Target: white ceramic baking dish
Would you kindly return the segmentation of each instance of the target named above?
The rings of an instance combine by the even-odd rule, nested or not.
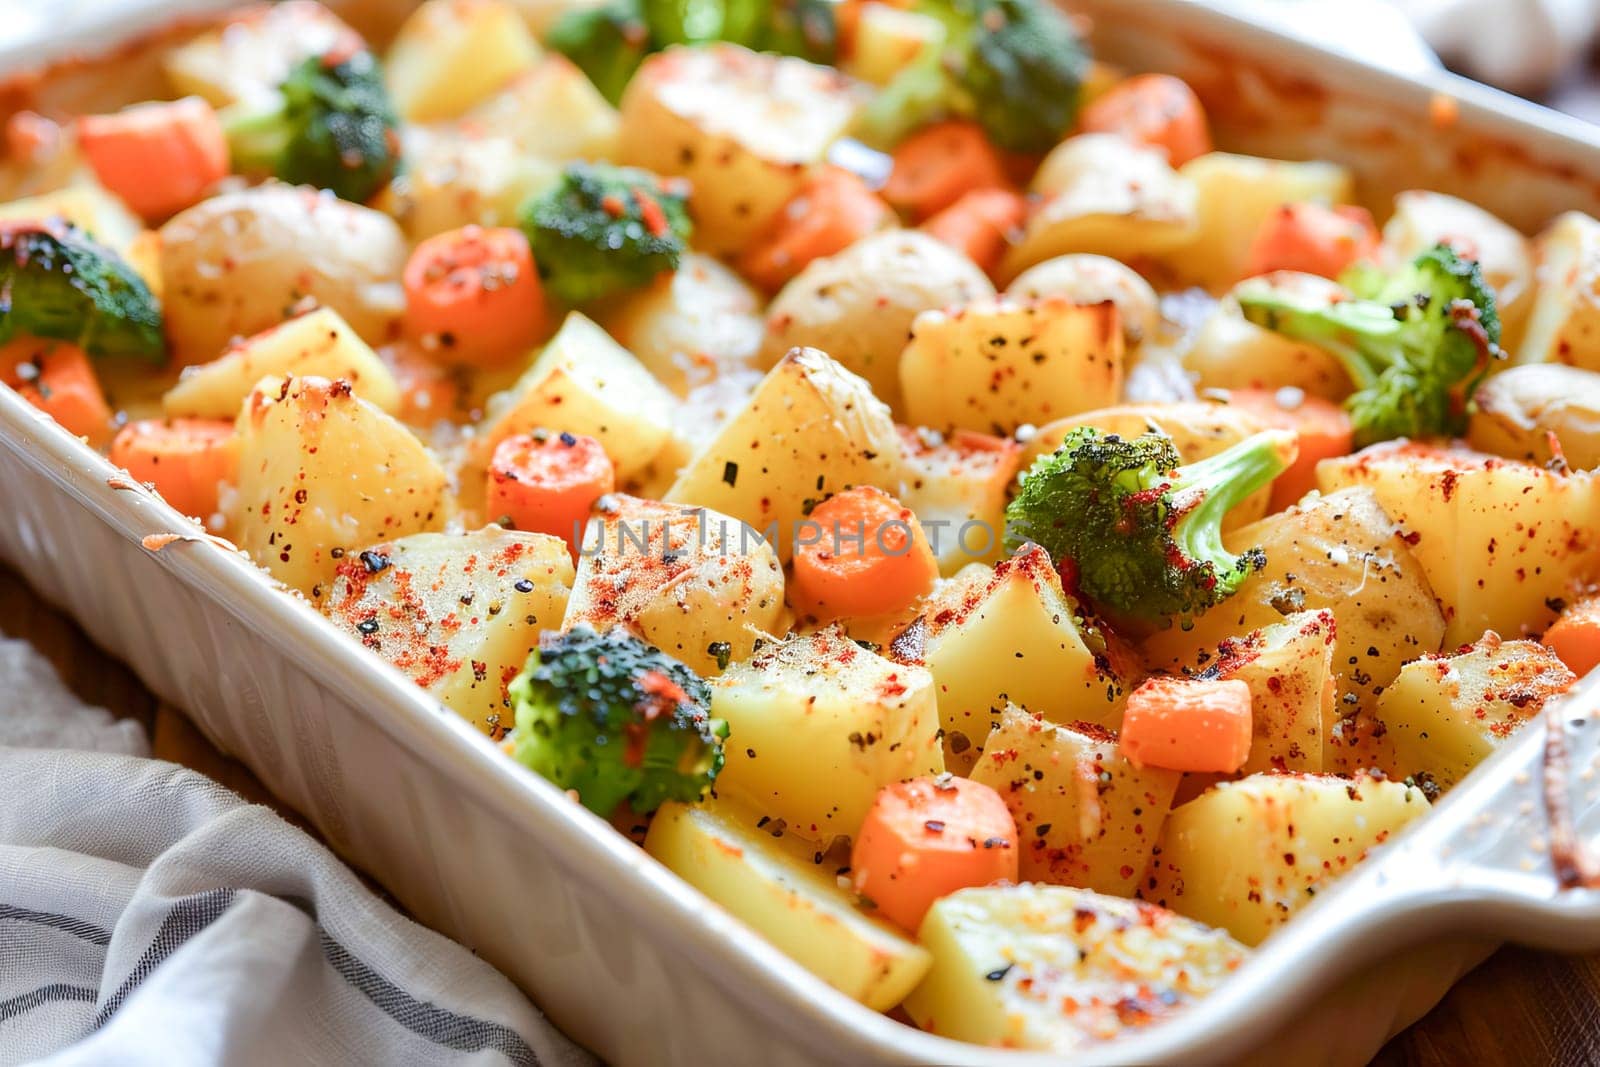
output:
[[[305,814],[343,855],[375,877],[422,920],[471,946],[519,983],[570,1034],[616,1064],[1045,1063],[1045,1055],[971,1047],[924,1034],[853,1003],[796,966],[553,787],[509,762],[476,732],[241,558],[216,544],[7,389],[0,388],[0,555],[164,698],[186,710],[213,741],[248,764],[273,791]],[[1388,1036],[1423,1014],[1464,970],[1501,938],[1566,950],[1600,950],[1600,893],[1555,890],[1539,786],[1544,729],[1531,726],[1411,828],[1274,936],[1218,994],[1175,1020],[1125,1040],[1076,1052],[1074,1063],[1364,1062]],[[1563,208],[1600,209],[1600,131],[1436,73],[1407,79],[1239,22],[1186,0],[1083,0],[1075,6],[1094,16],[1100,54],[1126,64],[1181,73],[1203,92],[1225,145],[1258,152],[1336,158],[1355,166],[1372,200],[1409,186],[1461,192],[1530,230]],[[1584,836],[1600,834],[1600,723],[1571,729],[1574,808]],[[117,35],[169,16],[174,5],[140,0],[148,7],[120,17]],[[1459,99],[1459,119],[1447,128],[1430,127],[1430,101],[1437,92]],[[1585,723],[1600,694],[1592,684],[1567,703],[1564,716]],[[105,26],[76,43],[85,51],[109,43]],[[158,548],[172,532],[195,535]]]

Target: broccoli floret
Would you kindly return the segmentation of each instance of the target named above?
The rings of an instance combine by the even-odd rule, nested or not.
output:
[[[830,65],[837,61],[839,44],[836,11],[838,5],[830,0],[773,0],[759,4],[764,16],[749,46],[757,50],[800,57],[814,63]]]
[[[645,20],[655,47],[727,40],[756,50],[799,56],[818,63],[832,63],[837,53],[837,25],[831,0],[643,0]]]
[[[111,249],[97,243],[84,231],[59,220],[0,224],[0,343],[22,335],[72,342],[94,356],[129,356],[160,363],[165,357],[162,316],[158,303],[143,279]]]
[[[564,55],[583,71],[606,99],[614,105],[618,103],[626,86],[644,59],[654,48],[650,30],[645,20],[641,0],[613,0],[601,6],[571,9],[557,21],[545,39],[549,48]]]
[[[649,813],[668,800],[693,802],[701,798],[721,771],[727,724],[709,716],[709,686],[688,667],[619,628],[601,634],[586,625],[564,632],[547,632],[508,691],[516,713],[512,747],[515,759],[563,788],[575,790],[586,808],[606,816],[625,799],[637,813]]]
[[[1493,292],[1483,279],[1479,265],[1441,244],[1421,253],[1408,266],[1391,273],[1368,267],[1355,268],[1340,279],[1355,298],[1314,304],[1265,287],[1245,287],[1237,297],[1247,320],[1294,339],[1315,344],[1336,356],[1345,367],[1357,389],[1346,401],[1358,447],[1393,438],[1460,434],[1465,428],[1467,403],[1493,361],[1504,357],[1499,347],[1500,326]]]
[[[1011,551],[1030,540],[1044,548],[1079,594],[1114,622],[1146,626],[1190,619],[1229,597],[1266,560],[1258,548],[1235,554],[1225,549],[1220,531],[1226,512],[1281,474],[1293,457],[1293,435],[1277,430],[1260,433],[1206,459],[1183,467],[1170,437],[1155,431],[1129,439],[1082,426],[1072,431],[1056,451],[1040,457],[1024,475],[1018,494],[1006,510],[1006,545]]]
[[[1043,152],[1054,146],[1074,123],[1089,62],[1088,54],[1067,16],[1046,0],[928,0],[917,9],[938,17],[947,30],[942,44],[928,47],[879,94],[863,113],[861,133],[882,146],[894,143],[919,126],[948,114],[976,120],[999,147],[1020,152]]]
[[[385,186],[396,173],[400,157],[397,121],[376,60],[370,52],[358,51],[345,57],[311,56],[294,67],[269,102],[234,105],[224,113],[224,124],[235,169],[270,173],[283,181],[326,188],[342,199],[363,203]]]
[[[687,210],[687,189],[681,181],[664,180],[646,170],[577,162],[566,167],[558,184],[533,198],[522,210],[521,221],[546,288],[563,301],[578,303],[644,285],[660,273],[676,269],[687,246],[691,225]]]

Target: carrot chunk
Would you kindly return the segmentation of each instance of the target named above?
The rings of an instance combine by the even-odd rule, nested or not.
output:
[[[883,916],[912,933],[918,929],[926,912],[938,899],[964,888],[1017,880],[1019,864],[1016,824],[1001,795],[985,784],[949,775],[917,778],[886,786],[879,792],[855,839],[852,854],[852,875],[856,891],[869,900]]]
[[[1600,663],[1600,595],[1591,595],[1568,605],[1543,636],[1542,640],[1574,674],[1583,676]]]
[[[489,466],[486,510],[491,520],[507,516],[515,529],[562,536],[576,557],[591,508],[599,497],[614,490],[615,471],[600,442],[589,436],[538,431],[532,434],[512,435],[498,443]]]
[[[988,139],[980,126],[973,122],[952,120],[932,124],[906,138],[893,152],[893,168],[882,192],[886,201],[916,222],[932,217],[974,190],[1011,188],[1005,157]]]
[[[926,221],[920,228],[937,239],[961,251],[987,273],[993,274],[998,268],[1014,232],[1022,225],[1027,213],[1027,201],[1021,195],[1005,189],[984,189],[966,193],[956,202]]]
[[[1308,202],[1284,204],[1264,221],[1253,239],[1248,255],[1245,278],[1280,270],[1297,271],[1334,279],[1354,262],[1369,257],[1376,251],[1380,236],[1372,217],[1364,208],[1348,205],[1330,207]]]
[[[1130,695],[1124,714],[1119,743],[1122,751],[1135,766],[1151,766],[1181,771],[1232,773],[1242,767],[1249,755],[1252,736],[1252,700],[1249,686],[1242,680],[1202,680],[1168,677],[1149,679]]]
[[[494,367],[524,354],[538,337],[545,323],[544,296],[527,238],[515,228],[487,228],[471,225],[426,239],[413,252],[402,273],[406,300],[405,328],[408,335],[436,352],[442,361]]]
[[[175,101],[142,103],[113,114],[84,116],[77,123],[79,145],[101,183],[147,220],[160,220],[199,201],[209,187],[229,173],[228,145],[220,122],[212,106],[196,96]]]
[[[875,487],[859,486],[841,492],[816,507],[809,518],[812,524],[796,537],[791,591],[795,608],[823,620],[847,617],[871,617],[901,610],[928,593],[938,576],[937,562],[914,513],[890,495]]]
[[[1315,468],[1320,460],[1348,455],[1353,449],[1353,429],[1350,417],[1342,407],[1325,399],[1308,395],[1297,389],[1233,389],[1228,392],[1229,402],[1258,417],[1270,427],[1287,430],[1296,434],[1298,447],[1297,458],[1273,483],[1269,507],[1275,512],[1298,502],[1316,486]]]
[[[20,337],[0,347],[0,381],[16,390],[28,401],[47,413],[70,432],[101,445],[110,432],[112,414],[88,356],[81,348],[67,342]]]
[[[858,176],[835,166],[820,167],[774,218],[765,232],[738,261],[739,270],[751,281],[770,292],[775,291],[813,260],[834,254],[890,223],[893,216],[888,206]]]
[[[1104,93],[1085,108],[1080,119],[1081,131],[1118,134],[1130,140],[1166,150],[1172,166],[1177,167],[1212,150],[1212,140],[1203,106],[1193,90],[1181,79],[1164,74],[1145,74],[1130,78]]]
[[[239,444],[232,419],[174,418],[142,420],[130,423],[117,434],[111,446],[110,459],[138,481],[152,484],[170,506],[182,513],[206,521],[219,512],[219,485],[236,480]]]

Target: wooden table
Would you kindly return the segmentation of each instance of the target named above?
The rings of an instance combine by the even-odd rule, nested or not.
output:
[[[1479,1067],[1600,1064],[1600,957],[1569,958],[1506,947],[1463,980],[1430,1015],[1386,1046],[1374,1062],[1385,1067],[1456,1067],[1467,1063]],[[126,667],[98,650],[69,618],[45,606],[12,571],[0,564],[0,634],[28,639],[40,649],[82,699],[145,723],[157,756],[195,768],[252,800],[268,804],[299,822],[293,814],[275,802],[245,766],[221,754],[176,710],[161,704]]]

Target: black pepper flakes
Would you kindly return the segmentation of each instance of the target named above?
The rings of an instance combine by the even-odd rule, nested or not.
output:
[[[388,556],[369,550],[361,552],[359,558],[370,574],[378,574],[392,565],[392,561]]]
[[[731,461],[725,461],[722,480],[731,487],[736,487],[739,470],[738,463]]]

